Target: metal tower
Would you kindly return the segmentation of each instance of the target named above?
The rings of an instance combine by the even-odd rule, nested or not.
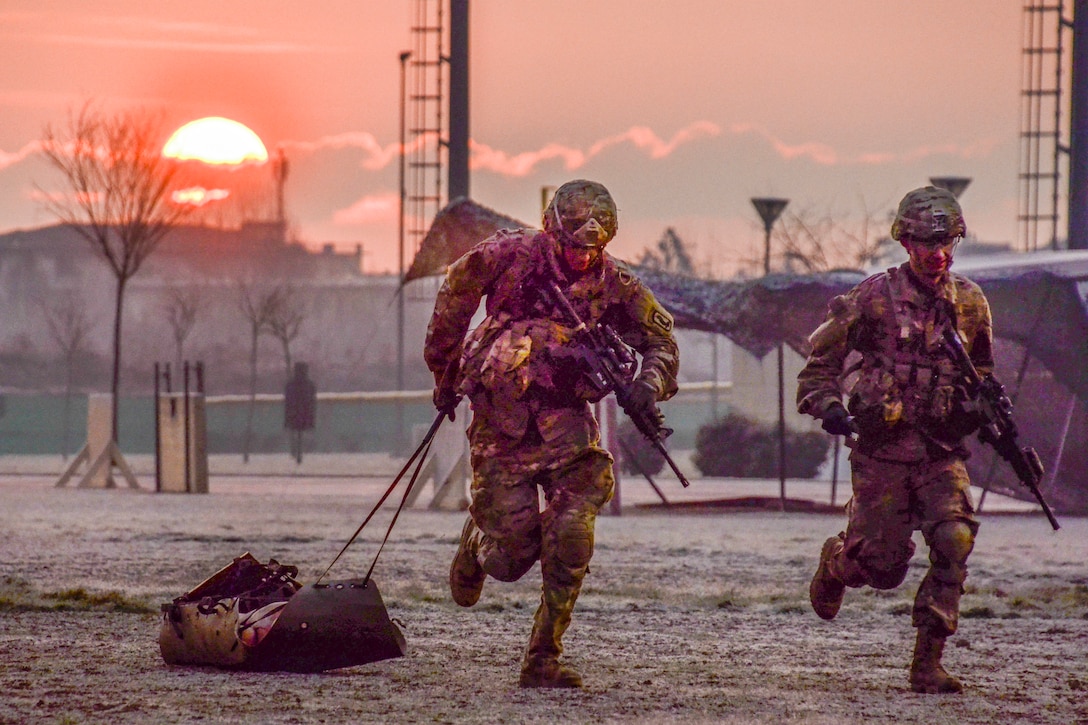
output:
[[[405,195],[405,219],[410,257],[416,252],[434,217],[443,206],[442,169],[444,165],[446,122],[443,112],[444,84],[445,72],[443,8],[446,0],[416,0],[411,33],[413,47],[408,63],[407,169]]]
[[[1063,125],[1063,93],[1068,92],[1068,80],[1063,77],[1063,68],[1066,62],[1063,43],[1064,32],[1072,27],[1072,21],[1065,20],[1063,0],[1027,0],[1023,8],[1023,40],[1018,209],[1018,237],[1020,245],[1027,251],[1035,251],[1042,245],[1057,249],[1061,168],[1068,165],[1069,146],[1068,125]]]

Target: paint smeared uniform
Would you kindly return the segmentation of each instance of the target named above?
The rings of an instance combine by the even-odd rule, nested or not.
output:
[[[963,439],[979,427],[970,411],[962,378],[942,338],[946,329],[957,330],[980,375],[993,371],[991,317],[987,301],[978,285],[948,270],[956,244],[966,230],[957,200],[946,190],[926,186],[905,196],[891,232],[909,252],[910,261],[865,280],[849,292],[830,301],[828,319],[809,337],[813,349],[798,379],[798,411],[823,420],[825,430],[835,434],[858,433],[851,455],[853,496],[847,507],[848,529],[825,542],[810,592],[813,608],[824,620],[836,617],[846,587],[896,588],[904,581],[914,549],[911,534],[919,529],[930,547],[931,566],[916,595],[912,616],[919,637],[910,677],[913,689],[922,692],[957,692],[963,687],[939,665],[944,640],[957,630],[960,598],[978,525],[970,495]],[[846,396],[849,415],[841,402]]]
[[[501,581],[517,581],[539,558],[542,569],[542,595],[521,674],[522,686],[580,687],[578,673],[560,664],[561,643],[593,552],[595,517],[613,495],[612,456],[600,446],[599,428],[588,404],[599,397],[579,372],[578,360],[583,351],[574,341],[575,332],[543,292],[543,281],[555,277],[584,322],[609,324],[642,358],[638,376],[651,404],[675,395],[679,353],[672,333],[672,318],[627,266],[611,257],[602,249],[615,233],[615,207],[604,186],[577,180],[560,187],[544,216],[544,230],[504,230],[481,242],[451,266],[436,301],[425,344],[425,359],[436,379],[435,404],[442,410],[465,394],[472,402],[473,418],[468,431],[473,472],[472,502],[450,577],[454,599],[463,606],[475,605],[487,574]],[[481,301],[485,300],[486,318],[470,333],[467,328]],[[546,504],[540,511],[538,487]]]

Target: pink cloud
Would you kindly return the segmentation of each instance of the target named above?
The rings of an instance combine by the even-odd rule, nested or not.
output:
[[[354,148],[364,151],[365,157],[361,164],[363,168],[376,171],[384,168],[397,159],[401,151],[399,142],[383,146],[370,132],[351,132],[323,137],[315,141],[289,141],[282,143],[285,148],[310,153],[328,149],[334,150]],[[405,152],[411,153],[428,144],[433,144],[435,134],[423,134],[406,145]]]
[[[41,143],[38,141],[33,141],[26,144],[19,150],[11,153],[0,150],[0,170],[4,169],[17,164],[34,155],[41,151]]]
[[[866,152],[851,156],[843,156],[833,146],[817,141],[794,143],[786,142],[763,128],[750,123],[735,123],[729,129],[734,136],[755,135],[764,139],[780,158],[787,160],[806,158],[818,164],[827,166],[846,165],[882,165],[900,163],[908,163],[935,156],[951,156],[963,158],[978,158],[990,155],[999,143],[993,139],[981,139],[965,146],[951,143],[937,146],[923,146],[901,153],[880,151]]]
[[[336,211],[333,216],[333,222],[338,225],[347,226],[370,224],[377,222],[391,222],[397,219],[399,208],[399,199],[397,193],[385,193],[383,194],[364,196],[347,208]]]
[[[626,144],[646,152],[653,160],[668,157],[679,147],[702,137],[715,136],[720,133],[720,127],[708,121],[698,121],[677,132],[670,140],[663,140],[650,128],[643,126],[635,126],[622,133],[596,141],[585,150],[575,148],[552,142],[535,151],[529,151],[511,155],[506,152],[476,141],[471,142],[472,157],[469,166],[475,170],[486,170],[506,176],[523,177],[533,172],[538,165],[544,162],[557,159],[561,160],[567,170],[576,170],[607,149]]]
[[[537,150],[511,155],[506,152],[472,140],[470,144],[471,151],[470,168],[474,170],[487,170],[504,176],[525,177],[534,171],[535,167],[544,162],[555,159],[562,160],[566,169],[571,170],[579,168],[588,160],[586,154],[580,150],[552,142]]]
[[[649,128],[642,126],[633,127],[624,133],[601,140],[592,145],[587,156],[591,158],[608,148],[628,142],[637,148],[648,152],[649,156],[654,159],[666,158],[682,145],[704,137],[714,137],[720,135],[722,129],[716,124],[704,120],[695,122],[677,132],[670,140],[664,141]]]
[[[634,126],[623,132],[597,140],[584,149],[551,141],[534,150],[512,153],[475,140],[470,141],[470,168],[509,177],[522,178],[532,174],[542,163],[559,160],[567,171],[575,171],[608,149],[626,146],[639,150],[654,160],[669,158],[680,147],[722,134],[722,128],[713,122],[701,120],[692,123],[665,140],[647,126]],[[964,159],[989,155],[998,144],[990,138],[964,146],[953,144],[919,148],[902,153],[876,151],[847,156],[829,144],[818,141],[789,142],[752,123],[740,122],[731,125],[727,131],[734,136],[758,136],[783,160],[806,159],[823,166],[852,165],[875,165],[911,162],[930,156],[957,156]],[[401,150],[399,143],[383,145],[370,132],[353,132],[324,137],[312,142],[289,141],[283,146],[310,153],[323,149],[357,148],[365,154],[361,167],[374,171],[382,169],[396,161]],[[434,134],[419,136],[408,144],[405,151],[411,153],[434,142]]]
[[[24,191],[24,197],[29,200],[36,203],[45,203],[62,202],[71,198],[71,195],[63,192],[46,192],[37,188],[33,188]]]

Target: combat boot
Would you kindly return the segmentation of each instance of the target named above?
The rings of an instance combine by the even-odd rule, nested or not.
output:
[[[478,602],[487,575],[478,560],[480,533],[470,515],[464,525],[458,550],[451,564],[449,582],[452,597],[457,604],[463,607],[470,607]]]
[[[813,609],[818,616],[825,620],[831,620],[835,618],[842,604],[846,587],[843,581],[833,574],[830,568],[831,559],[843,550],[843,540],[839,535],[826,540],[822,548],[818,568],[810,584],[810,601]]]
[[[519,682],[521,688],[580,688],[584,685],[580,674],[572,668],[558,664],[557,660],[551,658],[543,660],[527,660],[523,665]]]
[[[914,692],[931,694],[960,693],[963,689],[963,685],[957,678],[948,674],[940,664],[946,638],[937,636],[926,629],[919,628],[909,678],[911,688]]]
[[[558,663],[563,651],[562,637],[570,623],[572,611],[581,583],[566,587],[549,586],[547,580],[542,591],[541,602],[534,616],[534,624],[528,647],[524,657],[519,684],[524,688],[581,688],[583,684],[580,674],[571,668]]]

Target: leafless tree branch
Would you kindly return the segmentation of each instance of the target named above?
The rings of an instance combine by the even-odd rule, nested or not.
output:
[[[113,399],[113,439],[117,439],[121,354],[121,334],[125,288],[127,283],[172,227],[190,212],[189,206],[171,203],[170,194],[177,166],[161,154],[163,136],[160,119],[145,111],[133,111],[107,115],[88,102],[78,113],[70,113],[67,126],[59,129],[46,124],[42,139],[42,152],[46,159],[65,178],[70,194],[43,194],[46,207],[59,221],[72,227],[110,267],[116,280],[113,338],[113,373],[111,391]]]

